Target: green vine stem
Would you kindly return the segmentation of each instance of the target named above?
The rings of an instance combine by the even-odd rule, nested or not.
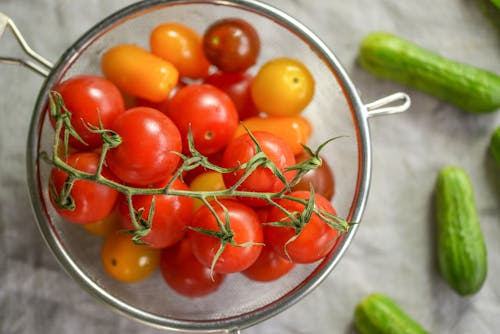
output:
[[[314,204],[314,189],[311,188],[311,197],[307,199],[302,199],[287,195],[287,191],[300,180],[303,175],[309,171],[319,167],[322,163],[319,153],[324,146],[337,138],[333,138],[323,143],[314,151],[304,145],[304,150],[309,154],[309,158],[293,166],[288,167],[285,171],[298,171],[289,183],[283,173],[264,153],[253,135],[247,130],[255,145],[257,153],[247,162],[234,169],[223,168],[212,163],[195,148],[192,136],[188,134],[188,145],[190,156],[176,152],[183,162],[164,188],[139,188],[125,185],[102,176],[102,168],[105,163],[107,151],[121,145],[121,137],[116,133],[103,127],[101,122],[98,127],[91,125],[87,125],[88,130],[99,134],[103,141],[98,167],[96,173],[87,173],[79,170],[68,164],[58,154],[60,146],[64,147],[64,157],[68,157],[69,137],[73,135],[78,141],[84,142],[71,125],[71,113],[65,106],[62,98],[58,92],[51,92],[49,97],[51,117],[55,120],[55,131],[51,155],[42,151],[40,157],[50,164],[66,173],[68,177],[66,186],[57,194],[54,187],[50,187],[51,194],[59,207],[70,210],[74,210],[74,204],[71,199],[70,194],[72,184],[78,180],[86,180],[110,187],[124,194],[127,198],[130,215],[135,230],[129,232],[136,243],[144,243],[140,240],[150,231],[152,219],[154,215],[154,200],[148,214],[148,219],[143,218],[144,210],[135,210],[132,201],[133,196],[140,195],[164,195],[185,196],[201,200],[210,210],[217,220],[220,231],[198,231],[221,239],[221,248],[218,252],[219,256],[227,243],[238,246],[248,246],[235,244],[232,240],[232,232],[228,221],[223,222],[216,214],[208,198],[214,198],[217,203],[219,198],[228,197],[239,197],[260,198],[284,212],[291,222],[278,222],[268,223],[277,226],[287,226],[295,228],[296,234],[289,242],[296,238],[308,222],[314,212],[329,226],[342,232],[346,232],[350,225],[347,221],[326,211],[317,209]],[[245,170],[243,175],[236,184],[227,189],[214,191],[198,191],[171,189],[172,183],[178,178],[182,178],[182,172],[194,169],[200,166],[221,173],[227,173],[239,170]],[[283,183],[283,189],[278,192],[256,192],[244,191],[237,189],[257,167],[269,168]],[[278,204],[276,199],[285,199],[298,202],[304,205],[304,212],[290,212]]]

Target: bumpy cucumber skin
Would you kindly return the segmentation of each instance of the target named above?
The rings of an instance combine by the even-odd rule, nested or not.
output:
[[[426,330],[400,308],[395,301],[384,295],[379,293],[373,293],[364,298],[355,308],[355,325],[360,334],[429,334]]]
[[[450,60],[431,52],[412,43],[390,34],[382,32],[375,32],[366,36],[360,45],[359,58],[361,65],[368,71],[379,77],[391,80],[413,87],[450,103],[465,111],[479,113],[492,112],[500,108],[500,76],[482,69]]]
[[[493,132],[491,136],[490,145],[490,151],[492,156],[496,162],[499,167],[500,167],[500,127],[499,125]]]
[[[442,276],[449,285],[459,294],[463,296],[473,294],[479,291],[487,277],[487,252],[482,232],[478,220],[472,186],[468,176],[464,170],[455,166],[443,167],[438,176],[436,188],[437,247],[439,269]]]

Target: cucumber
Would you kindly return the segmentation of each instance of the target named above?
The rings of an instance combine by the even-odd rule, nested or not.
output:
[[[373,293],[364,298],[356,307],[354,315],[355,319],[355,325],[360,334],[421,334],[428,333],[424,328],[401,309],[397,303],[385,295],[378,293]]]
[[[500,108],[500,76],[482,69],[450,60],[393,35],[382,32],[375,32],[366,36],[360,45],[359,58],[361,65],[368,71],[379,77],[395,81],[418,89],[452,104],[467,112],[480,113],[492,112]]]
[[[492,156],[496,162],[499,167],[500,167],[500,127],[499,125],[493,132],[491,136],[490,143],[490,151]]]
[[[469,178],[465,171],[458,167],[448,166],[441,169],[438,176],[436,188],[437,247],[439,269],[442,276],[449,285],[459,294],[463,296],[473,294],[479,291],[485,281],[487,273],[487,254],[486,247],[478,220],[472,188]]]

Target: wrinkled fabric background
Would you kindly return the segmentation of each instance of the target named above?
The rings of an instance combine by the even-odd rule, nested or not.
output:
[[[392,32],[448,57],[487,69],[500,75],[500,32],[485,16],[478,1],[467,0],[417,1],[380,0],[318,0],[314,1],[268,0],[309,27],[331,48],[350,75],[366,103],[400,90],[406,92],[412,97],[412,109],[407,113],[370,119],[373,150],[373,168],[371,190],[362,225],[344,258],[324,283],[297,304],[275,317],[243,332],[249,333],[354,333],[353,310],[357,302],[371,292],[382,292],[393,298],[413,317],[432,333],[498,333],[500,326],[500,179],[500,171],[487,152],[490,134],[500,123],[500,112],[483,115],[468,114],[415,90],[375,78],[360,68],[356,60],[359,42],[366,33],[376,30]],[[16,66],[0,65],[0,332],[4,334],[23,333],[93,333],[148,334],[164,332],[135,322],[115,313],[95,300],[67,276],[45,245],[37,229],[31,210],[26,182],[25,149],[29,121],[42,78],[24,68]],[[435,230],[433,215],[433,191],[438,170],[448,164],[458,165],[467,171],[474,186],[479,218],[488,248],[488,278],[481,291],[472,297],[460,297],[442,281],[436,269]],[[33,48],[49,59],[56,60],[69,45],[96,22],[133,1],[119,0],[32,0],[0,0],[0,11],[12,17]],[[0,40],[0,55],[21,55],[10,33]]]

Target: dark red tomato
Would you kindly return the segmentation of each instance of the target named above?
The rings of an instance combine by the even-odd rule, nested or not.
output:
[[[181,89],[175,94],[168,105],[168,115],[178,127],[183,138],[185,152],[187,149],[187,138],[189,127],[191,129],[196,149],[201,153],[205,155],[210,155],[220,150],[228,144],[232,137],[238,125],[238,114],[234,105],[229,96],[216,87],[205,84],[192,84]]]
[[[194,206],[193,199],[185,196],[163,195],[137,195],[132,198],[133,205],[135,210],[144,209],[143,217],[147,222],[153,198],[155,199],[155,209],[151,229],[147,235],[140,239],[147,243],[150,247],[157,248],[162,248],[170,246],[174,244],[183,238],[185,233],[185,226],[191,221],[194,211]],[[123,196],[120,200],[120,204],[119,208],[122,227],[128,230],[134,230],[134,226],[130,217],[130,213],[126,198]],[[181,180],[176,179],[171,186],[171,189],[180,190],[188,190],[188,188]],[[156,184],[155,187],[165,187],[169,181],[166,181]]]
[[[102,143],[100,135],[88,131],[86,125],[90,124],[99,127],[99,117],[104,128],[108,128],[117,116],[125,110],[125,104],[121,94],[117,87],[107,79],[98,76],[88,75],[79,75],[71,78],[57,85],[54,90],[60,93],[67,108],[72,114],[71,124],[87,145],[84,144],[70,136],[70,145],[81,150],[91,150],[101,145]],[[51,123],[55,124],[54,119]]]
[[[257,281],[263,282],[267,282],[275,280],[283,276],[292,270],[295,264],[282,257],[275,252],[270,246],[266,245],[262,250],[258,258],[254,264],[242,272],[242,274],[251,279]]]
[[[208,27],[203,36],[203,46],[205,54],[210,62],[219,68],[222,72],[242,72],[255,64],[260,51],[260,40],[258,34],[253,26],[244,20],[237,18],[227,18],[216,21]]]
[[[308,222],[303,227],[297,238],[290,243],[286,244],[289,240],[295,236],[296,232],[294,228],[288,227],[264,225],[264,230],[266,243],[273,247],[274,251],[284,258],[296,263],[312,263],[324,257],[333,248],[339,232],[325,223],[317,214],[313,214]],[[277,203],[290,212],[301,212],[305,209],[303,204],[287,199],[280,199]],[[315,207],[335,215],[336,213],[332,205],[327,199],[320,195],[316,194],[314,198],[315,200]],[[269,213],[268,222],[290,222],[290,220],[278,207],[273,207]],[[311,194],[307,191],[296,191],[289,194],[291,196],[303,199],[308,199]]]
[[[256,139],[265,155],[276,165],[279,170],[283,172],[287,181],[290,181],[296,173],[294,171],[284,172],[284,169],[295,164],[295,158],[289,145],[280,138],[270,133],[266,132],[257,131],[252,133]],[[249,134],[244,134],[231,142],[224,151],[222,159],[222,166],[229,168],[234,168],[249,161],[257,153],[257,149]],[[261,166],[256,168],[238,188],[238,190],[256,192],[280,192],[285,186],[281,180],[268,168]],[[226,173],[223,175],[225,184],[229,188],[238,182],[243,176],[246,170],[240,169],[232,173]],[[241,198],[246,203],[253,206],[260,206],[268,204],[265,200],[261,199],[248,198]]]
[[[291,190],[310,190],[310,186],[312,185],[314,189],[315,193],[319,194],[330,200],[332,199],[334,194],[335,188],[334,178],[333,173],[330,167],[323,156],[322,159],[322,165],[319,167],[306,173],[296,185]],[[305,152],[304,152],[296,157],[297,163],[301,162],[309,158],[309,155]]]
[[[96,222],[105,218],[110,214],[114,207],[119,193],[115,190],[107,186],[101,185],[90,181],[78,180],[74,184],[71,190],[70,194],[75,206],[74,210],[64,209],[59,208],[56,204],[54,193],[50,192],[50,199],[56,210],[63,218],[74,223],[81,224],[87,224]],[[83,172],[92,173],[96,173],[99,160],[99,155],[93,152],[78,152],[70,155],[65,163]],[[55,168],[51,170],[50,181],[54,187],[57,195],[61,192],[68,175],[61,170]],[[117,179],[104,165],[101,174],[108,179]]]
[[[161,255],[160,264],[161,273],[166,283],[174,290],[181,295],[189,297],[200,297],[216,292],[225,279],[225,275],[220,273],[211,273],[209,268],[201,264],[192,253],[190,243],[188,239],[184,239],[176,244],[163,250]]]
[[[246,72],[227,73],[221,72],[217,72],[205,78],[205,83],[210,84],[224,91],[232,99],[239,114],[239,119],[242,120],[254,116],[258,116],[259,113],[253,101],[250,88],[253,77],[252,75]]]
[[[182,152],[181,136],[175,124],[165,115],[156,109],[145,107],[138,107],[130,109],[118,116],[110,128],[121,136],[122,142],[118,147],[110,150],[107,156],[107,162],[111,170],[123,181],[137,185],[149,185],[163,180],[169,176],[176,168],[180,158],[174,152]]]
[[[212,205],[218,217],[226,224],[226,214],[224,207],[226,208],[229,219],[230,228],[233,234],[232,239],[236,244],[251,243],[256,243],[245,247],[231,245],[227,242],[224,250],[216,262],[214,268],[214,272],[225,273],[230,273],[239,272],[246,269],[254,263],[258,257],[262,249],[263,237],[262,228],[258,216],[252,208],[233,200],[222,199],[218,202],[212,202]],[[193,253],[200,262],[205,266],[210,267],[221,244],[221,240],[216,237],[207,235],[191,229],[186,232],[191,243]],[[191,227],[218,232],[220,229],[214,216],[207,206],[203,206],[196,212],[190,225]]]

